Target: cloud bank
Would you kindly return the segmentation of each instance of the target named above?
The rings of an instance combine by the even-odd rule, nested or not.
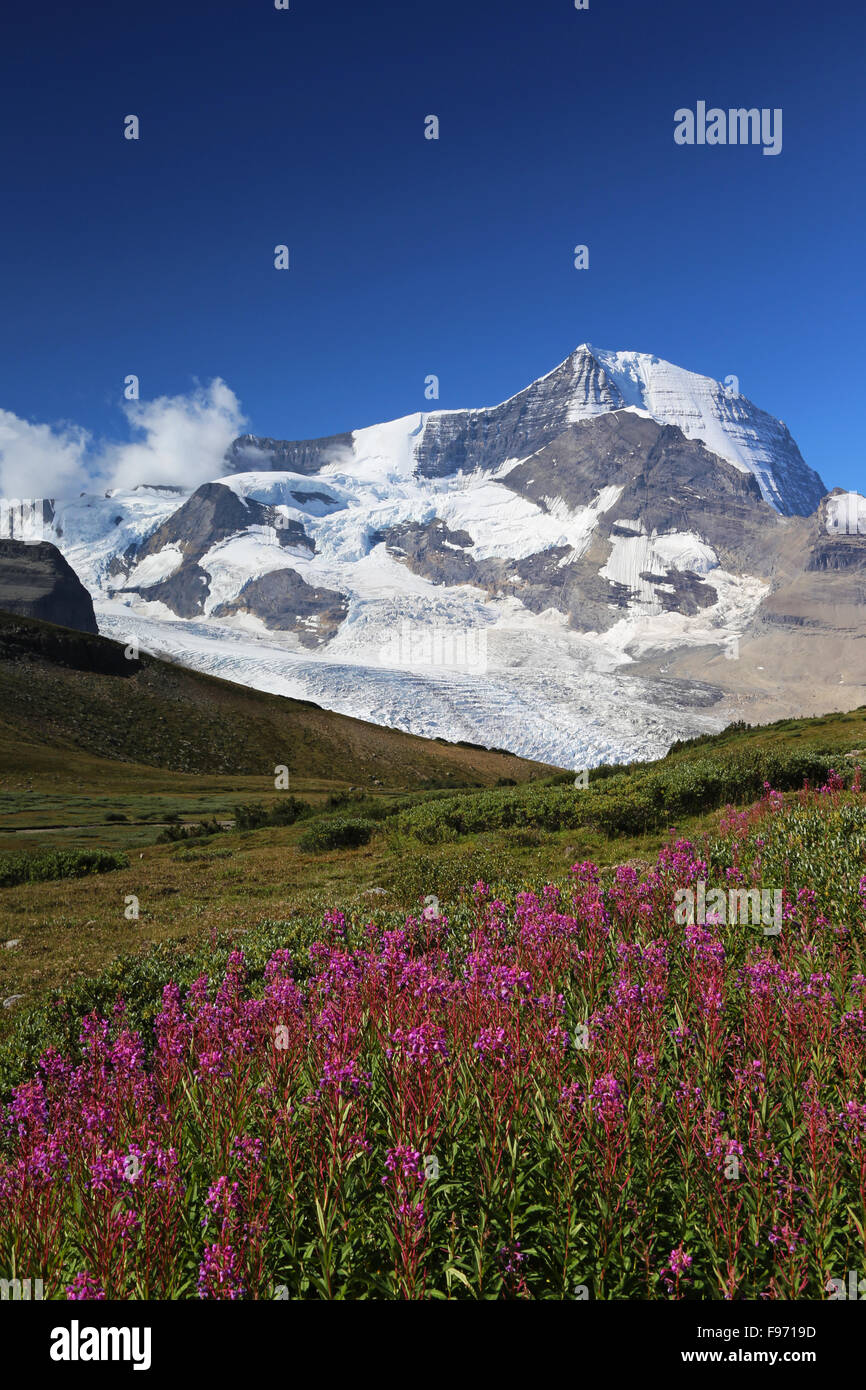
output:
[[[86,476],[86,460],[91,441],[87,432],[76,426],[63,424],[55,427],[43,424],[33,424],[8,411],[0,409],[0,491],[4,497],[27,498],[54,497],[82,490]]]
[[[108,451],[102,471],[108,486],[127,488],[140,483],[168,483],[193,487],[223,473],[225,452],[247,423],[235,393],[219,378],[187,395],[127,403],[126,412],[133,432],[142,436],[141,440],[115,446]]]
[[[132,437],[128,442],[97,441],[81,427],[64,422],[53,425],[32,423],[0,408],[0,492],[5,498],[71,497],[83,491],[104,491],[112,487],[128,488],[140,483],[169,483],[192,488],[224,473],[226,450],[247,423],[235,393],[219,378],[184,395],[123,404]]]

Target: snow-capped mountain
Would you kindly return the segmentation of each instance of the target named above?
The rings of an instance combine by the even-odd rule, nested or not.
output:
[[[786,426],[760,409],[739,392],[734,377],[725,385],[645,353],[601,351],[584,344],[553,370],[501,405],[481,410],[436,411],[350,434],[297,443],[243,437],[234,445],[233,462],[241,472],[264,456],[266,466],[310,474],[335,460],[371,462],[379,450],[391,462],[428,478],[496,468],[508,460],[522,459],[563,432],[569,425],[625,408],[644,413],[661,424],[679,427],[687,438],[701,441],[711,452],[757,478],[763,498],[783,514],[810,514],[826,491],[818,475],[806,465]]]
[[[822,504],[824,484],[805,463],[785,426],[724,386],[645,354],[600,352],[584,345],[552,371],[503,404],[487,409],[422,413],[341,435],[296,443],[245,435],[232,445],[223,474],[197,489],[147,487],[55,504],[52,536],[94,597],[100,631],[215,674],[418,733],[487,744],[568,766],[660,754],[674,738],[721,727],[750,690],[741,654],[754,631],[785,628],[771,601],[819,555],[835,504]],[[823,583],[838,582],[838,564],[814,570]]]

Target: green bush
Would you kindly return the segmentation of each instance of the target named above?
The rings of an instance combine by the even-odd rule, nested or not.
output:
[[[101,850],[68,850],[42,851],[32,854],[14,853],[0,856],[0,887],[14,886],[22,883],[81,877],[128,867],[129,862],[125,854]]]
[[[469,847],[464,844],[428,852],[416,849],[414,853],[401,855],[382,880],[392,895],[391,899],[407,909],[420,906],[428,894],[437,895],[443,905],[448,904],[449,921],[453,929],[460,904],[471,905],[473,885],[480,880],[490,885],[496,897],[512,897],[517,890],[531,888],[539,891],[548,877],[541,872],[535,879],[524,870],[516,884],[513,878],[513,862],[507,853],[477,843]]]
[[[840,756],[812,751],[768,751],[760,749],[734,755],[726,753],[642,767],[593,769],[589,787],[582,791],[557,777],[545,785],[533,784],[454,796],[445,801],[419,804],[395,814],[395,830],[424,844],[449,843],[469,834],[517,828],[554,831],[593,825],[608,835],[635,834],[664,828],[683,816],[710,812],[729,803],[741,804],[761,796],[765,781],[781,792],[801,788],[806,780],[813,784],[823,782]]]
[[[286,796],[269,806],[259,803],[237,805],[234,812],[235,828],[239,830],[252,830],[268,826],[290,825],[312,814],[312,805],[293,796]]]
[[[369,843],[375,826],[368,820],[335,818],[312,823],[298,840],[298,847],[305,852],[321,852],[342,848],[354,848]]]

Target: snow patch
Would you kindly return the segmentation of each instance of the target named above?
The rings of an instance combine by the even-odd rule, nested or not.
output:
[[[652,535],[617,536],[612,539],[610,556],[599,574],[613,583],[622,585],[631,591],[630,608],[638,608],[651,614],[663,613],[664,609],[656,593],[659,586],[642,577],[643,574],[666,575],[669,570],[688,571],[704,576],[719,566],[718,558],[712,548],[695,533],[669,533],[658,536],[654,531]]]

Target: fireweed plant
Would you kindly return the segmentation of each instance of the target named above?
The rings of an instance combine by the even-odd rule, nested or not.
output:
[[[575,864],[567,884],[499,898],[481,881],[449,911],[431,906],[390,928],[330,911],[304,959],[278,948],[267,964],[259,997],[252,997],[242,951],[232,951],[223,980],[166,985],[147,1051],[119,999],[110,1018],[86,1017],[76,1062],[50,1048],[5,1109],[0,1156],[0,1269],[5,1277],[42,1277],[47,1298],[484,1298],[815,1299],[846,1270],[866,1271],[866,976],[863,956],[866,814],[858,778],[850,792],[834,774],[823,788],[786,800],[767,786],[762,800],[744,812],[728,808],[700,848],[673,835],[649,873],[621,865],[608,883],[592,863]],[[674,923],[674,893],[703,879],[714,885],[777,886],[784,892],[783,927],[776,937],[758,927]]]

